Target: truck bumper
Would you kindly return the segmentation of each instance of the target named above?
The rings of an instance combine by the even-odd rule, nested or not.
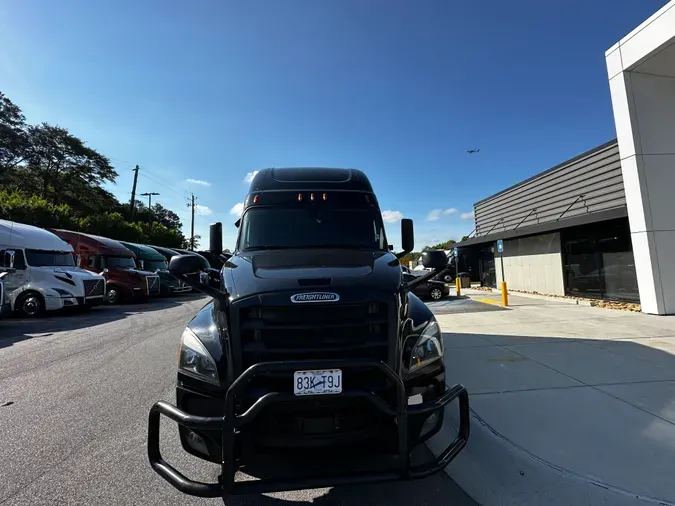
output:
[[[431,475],[443,470],[465,446],[469,437],[470,421],[468,392],[461,384],[447,390],[435,400],[409,406],[404,384],[401,378],[384,362],[353,360],[347,361],[323,360],[317,361],[270,362],[255,364],[245,371],[228,389],[224,402],[224,416],[203,417],[188,414],[168,403],[160,401],[151,408],[148,425],[148,456],[151,467],[177,489],[187,494],[203,497],[224,497],[230,495],[276,492],[299,489],[328,487],[349,484],[418,479]],[[393,405],[387,403],[369,390],[348,390],[330,396],[344,399],[365,400],[384,415],[394,419],[396,428],[396,452],[392,455],[382,455],[379,459],[371,459],[372,465],[369,469],[349,474],[343,472],[321,476],[293,478],[268,478],[252,481],[234,481],[237,469],[235,449],[235,433],[255,419],[267,406],[298,401],[298,397],[291,392],[268,392],[256,400],[247,410],[240,414],[235,414],[235,396],[244,392],[252,378],[260,374],[289,372],[309,369],[364,369],[377,370],[395,386],[396,393]],[[217,483],[203,483],[190,480],[175,469],[162,458],[159,445],[160,415],[164,415],[186,428],[198,431],[217,431],[222,435],[221,451],[222,473]],[[433,460],[422,465],[411,465],[410,452],[418,440],[411,442],[408,424],[410,418],[442,412],[447,405],[455,399],[459,399],[460,425],[457,437]]]

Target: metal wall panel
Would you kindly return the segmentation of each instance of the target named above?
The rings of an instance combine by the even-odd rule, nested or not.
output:
[[[476,229],[476,237],[507,230],[514,230],[534,225],[553,222],[621,207],[626,205],[621,166],[617,142],[614,140],[607,143],[492,196],[478,202],[474,206]]]

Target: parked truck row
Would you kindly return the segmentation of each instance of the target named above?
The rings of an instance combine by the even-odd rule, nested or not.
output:
[[[142,302],[156,296],[170,296],[192,291],[192,287],[169,274],[168,263],[173,256],[187,253],[198,257],[203,270],[198,275],[207,282],[217,286],[212,271],[219,271],[210,265],[206,258],[194,252],[131,243],[79,232],[60,229],[47,229],[0,219],[0,273],[2,277],[0,289],[0,309],[4,309],[3,314],[14,312],[22,316],[38,316],[47,311],[61,310],[65,308],[86,309],[105,303],[116,304],[123,301]]]

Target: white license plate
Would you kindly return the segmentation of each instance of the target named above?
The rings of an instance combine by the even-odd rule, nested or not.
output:
[[[332,370],[319,370],[295,371],[294,376],[294,394],[299,396],[306,395],[338,394],[342,392],[342,371],[338,369]]]

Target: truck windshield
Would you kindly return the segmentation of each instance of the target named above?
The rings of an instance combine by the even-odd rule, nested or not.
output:
[[[323,209],[269,207],[249,209],[242,219],[240,241],[240,250],[300,248],[333,248],[383,250],[387,249],[385,234],[380,214],[373,209],[328,208]]]
[[[74,267],[75,265],[73,254],[71,252],[57,251],[27,249],[25,250],[26,262],[28,265],[36,267],[47,266],[65,266]]]
[[[162,270],[168,270],[168,262],[165,260],[144,260],[143,265],[144,269],[149,271]]]
[[[109,268],[135,268],[136,266],[134,259],[130,257],[113,256],[105,255],[103,258],[104,267]]]

